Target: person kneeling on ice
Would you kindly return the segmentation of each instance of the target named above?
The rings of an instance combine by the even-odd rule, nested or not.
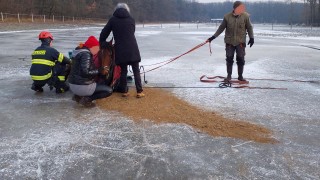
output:
[[[207,40],[209,43],[217,37],[225,30],[225,36],[224,40],[226,45],[225,51],[226,49],[227,76],[226,81],[230,81],[232,79],[231,74],[232,76],[232,69],[234,61],[234,54],[236,51],[236,57],[238,68],[238,81],[247,81],[243,77],[243,73],[245,62],[244,55],[245,57],[246,37],[246,31],[247,31],[250,39],[248,43],[251,48],[254,43],[253,28],[250,21],[249,14],[245,12],[245,5],[240,1],[235,1],[233,5],[233,11],[225,15],[223,20],[221,24],[214,35]]]
[[[81,44],[73,51],[72,56],[72,66],[68,81],[69,81],[70,88],[74,95],[72,99],[78,102],[86,107],[90,107],[94,106],[93,100],[105,98],[111,95],[113,90],[109,87],[103,84],[99,84],[95,82],[96,76],[104,71],[105,67],[96,68],[93,60],[93,56],[97,54],[99,50],[99,42],[94,36],[90,36],[87,40],[83,45]]]
[[[53,37],[51,33],[46,31],[42,31],[39,35],[39,39],[42,43],[32,54],[32,64],[30,69],[30,73],[33,83],[31,89],[37,92],[43,92],[43,87],[47,84],[49,85],[51,90],[54,86],[56,89],[56,93],[63,93],[69,90],[69,87],[65,83],[66,77],[70,70],[70,66],[71,60],[60,53],[55,49],[51,47],[52,45]]]

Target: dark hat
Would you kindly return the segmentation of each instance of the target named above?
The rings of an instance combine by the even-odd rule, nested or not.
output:
[[[235,9],[242,4],[244,3],[240,1],[235,1],[233,5],[233,9]]]

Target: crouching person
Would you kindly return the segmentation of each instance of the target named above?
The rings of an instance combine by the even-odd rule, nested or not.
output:
[[[47,83],[50,87],[51,90],[54,86],[56,89],[56,93],[63,93],[69,90],[69,87],[65,83],[71,61],[61,53],[56,50],[52,46],[53,37],[51,33],[46,31],[42,31],[39,35],[39,40],[41,41],[41,45],[32,53],[32,64],[30,69],[30,73],[33,83],[31,89],[37,92],[43,92],[43,88]]]
[[[95,67],[93,59],[93,56],[98,53],[99,49],[99,42],[94,36],[90,36],[87,41],[83,45],[79,45],[72,53],[72,66],[68,81],[69,81],[69,85],[71,90],[74,94],[73,99],[74,100],[79,103],[86,107],[90,107],[94,106],[93,100],[109,97],[112,93],[112,88],[109,87],[103,84],[97,84],[95,81],[96,76],[100,74],[104,71],[104,67],[98,68]]]

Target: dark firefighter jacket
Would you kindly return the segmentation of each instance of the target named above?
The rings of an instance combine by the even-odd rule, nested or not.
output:
[[[42,45],[35,50],[32,54],[32,64],[30,69],[30,73],[32,80],[41,81],[49,79],[53,74],[52,70],[56,63],[61,63],[62,65],[69,64],[71,63],[70,59],[65,57],[62,53],[60,53],[55,49],[44,43]]]
[[[93,60],[93,56],[91,52],[87,48],[83,47],[84,48],[77,48],[77,49],[73,51],[72,57],[72,65],[70,74],[68,79],[69,83],[77,85],[87,85],[91,84],[95,82],[94,80],[95,78],[99,73],[98,69],[95,66]]]
[[[241,43],[246,43],[246,33],[248,32],[249,37],[251,38],[255,37],[253,35],[253,29],[252,25],[250,21],[249,14],[245,12],[238,16],[233,15],[233,11],[224,16],[224,18],[221,24],[218,29],[214,35],[216,37],[218,37],[225,29],[225,36],[224,40],[226,44],[230,44],[236,46],[240,44]]]
[[[129,64],[142,61],[141,60],[141,58],[136,39],[134,34],[135,32],[135,20],[132,18],[127,10],[123,8],[118,8],[115,12],[101,32],[99,40],[100,44],[102,43],[100,42],[105,42],[112,30],[115,41],[115,62],[117,65],[124,64]]]

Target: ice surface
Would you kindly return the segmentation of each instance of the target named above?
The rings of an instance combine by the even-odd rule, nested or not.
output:
[[[223,34],[212,42],[212,57],[207,45],[157,70],[147,73],[146,77],[150,84],[165,84],[178,87],[213,87],[211,88],[178,88],[170,90],[181,98],[201,108],[221,113],[226,117],[246,121],[265,126],[274,132],[274,138],[281,142],[277,144],[263,144],[235,139],[209,136],[198,132],[188,126],[181,124],[154,124],[146,120],[138,124],[116,112],[105,112],[98,108],[86,109],[79,106],[71,100],[71,93],[57,95],[46,87],[44,94],[38,95],[30,90],[31,82],[29,75],[30,55],[39,44],[37,37],[39,30],[25,30],[1,32],[0,73],[0,179],[319,179],[320,145],[320,110],[320,51],[302,46],[306,45],[319,47],[320,39],[319,28],[310,29],[303,27],[275,26],[273,31],[270,25],[255,25],[255,45],[247,50],[244,78],[254,78],[312,80],[318,82],[312,83],[250,80],[250,86],[286,88],[289,90],[245,89],[218,89],[218,84],[200,83],[199,79],[201,75],[226,75]],[[155,63],[166,61],[185,52],[204,41],[213,34],[217,26],[209,24],[182,24],[156,24],[137,25],[137,38],[142,57],[141,65],[145,65],[145,70],[153,68]],[[103,25],[79,28],[70,27],[50,29],[55,38],[54,46],[65,54],[90,35],[98,37]],[[236,64],[234,66],[233,78],[237,73]]]

